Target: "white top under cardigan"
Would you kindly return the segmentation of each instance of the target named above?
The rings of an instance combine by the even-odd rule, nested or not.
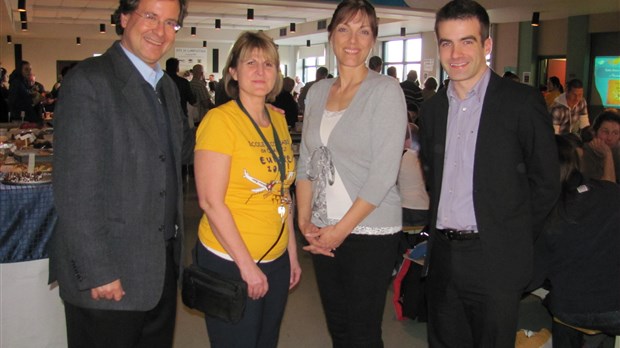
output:
[[[402,90],[396,80],[369,70],[367,75],[339,122],[335,125],[327,143],[335,167],[343,183],[350,200],[353,201],[358,197],[378,207],[359,224],[362,226],[384,228],[400,228],[402,221],[401,200],[395,184],[398,173],[404,140],[407,120],[406,106]],[[316,82],[308,92],[297,173],[297,178],[301,180],[308,179],[307,171],[308,160],[314,150],[322,146],[320,130],[328,95],[335,79],[327,79]],[[323,225],[313,217],[313,224]]]

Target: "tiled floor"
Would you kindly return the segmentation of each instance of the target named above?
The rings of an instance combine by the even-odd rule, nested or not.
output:
[[[297,288],[291,292],[281,329],[279,347],[284,348],[316,348],[331,347],[331,342],[325,324],[310,257],[306,252],[300,251],[300,261],[303,271],[302,280]],[[386,348],[396,347],[423,348],[427,347],[426,338],[426,324],[410,320],[396,321],[394,309],[391,302],[392,290],[387,293],[386,307],[383,320],[383,338]],[[179,309],[177,313],[177,319],[174,348],[210,347],[203,318],[199,312],[192,311],[183,306],[179,298]],[[538,331],[541,327],[550,327],[549,317],[537,297],[529,296],[522,301],[520,327]],[[195,192],[190,182],[186,195],[185,217],[186,237],[186,252],[190,250],[196,240],[197,227],[201,212],[197,204]]]

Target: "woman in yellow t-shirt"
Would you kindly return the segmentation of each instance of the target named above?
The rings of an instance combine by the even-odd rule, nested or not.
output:
[[[284,116],[280,113],[267,110],[265,103],[279,94],[282,84],[278,51],[271,38],[262,33],[244,32],[236,41],[229,56],[224,72],[225,91],[233,100],[209,111],[198,128],[195,155],[196,185],[200,207],[205,211],[199,226],[199,240],[196,247],[198,266],[247,282],[249,297],[243,318],[239,323],[231,324],[207,316],[206,321],[211,347],[276,347],[288,291],[299,282],[301,271],[298,261],[291,214],[289,187],[294,181],[295,165],[290,136]]]
[[[558,77],[553,76],[548,79],[547,88],[547,92],[544,97],[546,102],[547,108],[550,108],[553,104],[555,100],[558,96],[564,92],[560,81]]]

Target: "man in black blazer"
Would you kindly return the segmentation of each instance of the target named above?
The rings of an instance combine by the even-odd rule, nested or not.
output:
[[[55,145],[53,186],[58,222],[50,244],[50,281],[58,280],[61,297],[64,301],[69,347],[172,347],[176,308],[176,281],[182,246],[183,227],[181,174],[182,122],[183,114],[176,85],[160,68],[158,61],[172,46],[186,12],[185,0],[122,0],[114,15],[121,40],[116,42],[101,56],[85,60],[72,69],[63,81],[63,89],[55,113]]]
[[[514,347],[520,297],[532,274],[534,240],[559,193],[559,169],[552,125],[542,97],[534,88],[501,78],[487,67],[485,56],[491,52],[492,41],[489,35],[489,18],[485,9],[473,0],[457,0],[449,3],[437,12],[435,28],[441,62],[452,82],[422,105],[420,121],[421,154],[431,199],[430,244],[426,261],[428,306],[428,338],[430,347],[484,347],[495,348]]]

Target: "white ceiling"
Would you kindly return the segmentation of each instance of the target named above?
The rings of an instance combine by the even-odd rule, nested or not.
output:
[[[234,0],[189,0],[189,14],[184,23],[184,27],[177,36],[177,41],[192,41],[201,42],[202,40],[232,42],[242,30],[265,30],[276,39],[276,43],[283,45],[304,45],[309,38],[314,43],[327,42],[326,30],[316,31],[317,21],[331,18],[336,3],[332,1],[268,0],[250,0],[245,2]],[[21,32],[20,16],[17,10],[17,0],[2,0],[0,12],[0,36],[11,35],[15,37],[62,38],[79,36],[91,39],[104,38],[108,39],[116,37],[110,22],[110,16],[118,5],[117,0],[26,0],[27,8],[28,32]],[[486,7],[493,23],[529,21],[533,11],[540,12],[541,21],[563,18],[578,15],[615,12],[620,12],[620,0],[478,0],[482,5]],[[447,0],[402,0],[410,7],[376,7],[380,22],[379,37],[399,36],[401,27],[407,27],[407,33],[432,31],[434,22],[434,12]],[[254,21],[247,21],[246,12],[249,7],[254,9]],[[222,19],[222,30],[214,30],[214,23],[216,18]],[[297,23],[297,33],[289,33],[288,27],[291,22]],[[99,34],[99,23],[106,23],[107,34]],[[194,37],[189,36],[191,26],[197,27],[198,35]],[[279,36],[280,28],[287,28],[287,36]]]

